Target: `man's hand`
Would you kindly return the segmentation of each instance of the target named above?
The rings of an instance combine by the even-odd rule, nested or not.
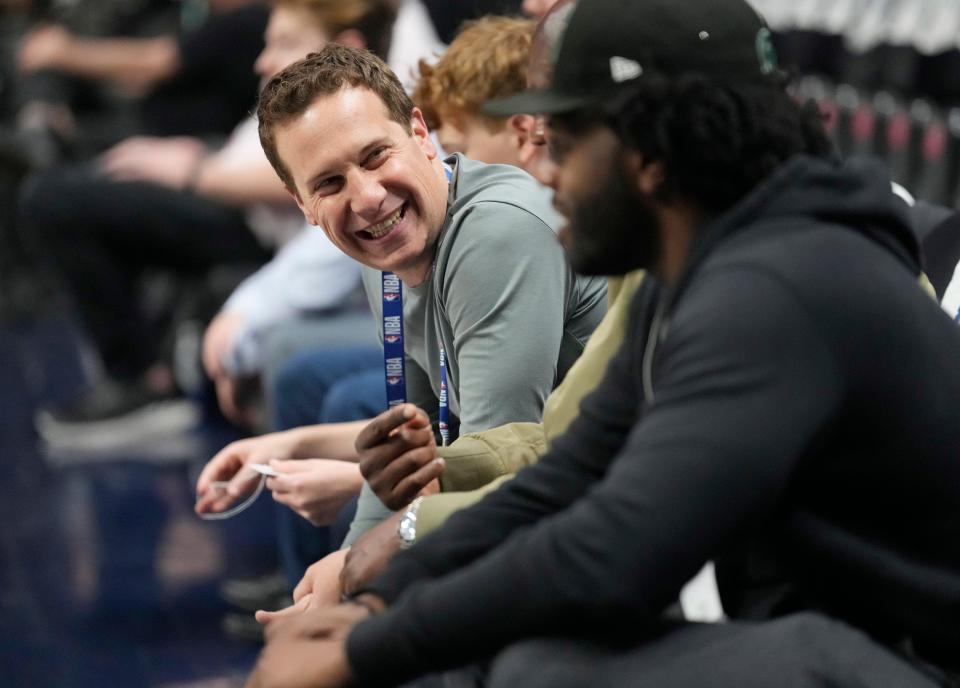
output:
[[[212,320],[204,333],[202,349],[202,363],[207,374],[213,379],[226,375],[222,362],[228,351],[232,348],[238,332],[242,329],[246,321],[246,316],[242,313],[235,311],[221,311]]]
[[[22,40],[17,57],[17,64],[20,70],[27,73],[47,69],[57,69],[68,59],[73,46],[74,36],[61,25],[52,24],[39,27],[28,33]]]
[[[362,483],[362,478],[356,465],[352,462],[324,459],[306,459],[295,461],[274,460],[269,463],[281,476],[268,478],[267,485],[276,501],[287,506],[316,526],[327,525],[335,520],[339,512],[349,499],[359,493]]]
[[[206,147],[202,141],[194,137],[180,136],[178,137],[131,137],[114,146],[103,154],[100,159],[101,168],[111,178],[118,181],[139,181],[148,182],[175,189],[184,189],[207,153]]]
[[[194,508],[198,514],[223,511],[253,490],[261,476],[252,470],[243,470],[250,463],[267,463],[274,459],[294,459],[298,445],[296,437],[291,431],[268,434],[264,436],[237,441],[228,445],[214,456],[203,469],[197,483],[198,500]],[[217,488],[214,482],[229,481],[225,489]]]
[[[294,604],[281,610],[273,611],[258,610],[254,616],[259,623],[266,625],[278,619],[294,616],[307,610],[335,606],[341,598],[340,576],[347,550],[338,550],[328,555],[309,567],[293,592]]]
[[[252,428],[258,428],[262,421],[261,414],[252,400],[261,385],[258,377],[248,377],[236,378],[224,375],[213,379],[216,394],[220,410],[227,419],[241,427]]]
[[[346,555],[345,562],[340,575],[343,593],[349,596],[355,593],[381,573],[391,559],[400,549],[400,540],[397,534],[398,525],[403,515],[401,510],[362,535],[353,545]]]
[[[348,602],[329,607],[314,609],[306,609],[301,613],[278,619],[267,625],[265,629],[265,636],[268,643],[288,639],[323,639],[344,640],[354,626],[371,615],[371,606]],[[373,596],[368,596],[377,603],[376,607],[383,607],[382,601]]]
[[[214,384],[219,407],[224,416],[238,425],[254,428],[260,420],[259,416],[245,401],[246,396],[258,381],[256,377],[236,377],[227,372],[223,365],[223,360],[234,345],[237,335],[243,327],[247,319],[245,315],[236,311],[221,311],[211,322],[205,331],[202,348],[202,361],[204,369]]]
[[[248,688],[319,688],[344,686],[353,681],[345,650],[345,639],[356,624],[370,616],[370,608],[383,609],[383,601],[373,596],[367,596],[370,607],[352,603],[341,604],[334,607],[307,611],[287,618],[279,619],[266,627],[267,644],[247,684]]]
[[[403,404],[386,411],[369,422],[357,437],[356,445],[361,473],[384,505],[395,511],[408,504],[430,483],[439,477],[444,467],[443,459],[437,457],[435,440],[428,415],[413,404]]]
[[[246,684],[246,688],[337,688],[348,685],[353,681],[346,656],[344,640],[285,638],[267,644]]]

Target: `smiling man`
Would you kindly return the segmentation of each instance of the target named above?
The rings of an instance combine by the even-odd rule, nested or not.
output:
[[[338,248],[364,265],[364,282],[373,312],[383,314],[382,271],[392,272],[402,281],[406,398],[438,418],[443,374],[449,407],[450,436],[493,427],[509,421],[539,421],[545,399],[577,357],[606,308],[604,280],[574,275],[554,234],[559,218],[551,206],[549,191],[524,172],[508,165],[486,165],[457,156],[441,161],[422,116],[387,65],[368,52],[332,44],[278,74],[263,90],[258,113],[261,140],[268,158],[310,222],[320,227]],[[257,457],[356,459],[354,441],[364,422],[303,428],[250,440],[210,461],[198,484],[203,509],[220,510],[251,482],[241,467]],[[359,519],[371,525],[389,513],[368,490],[359,507]],[[212,495],[209,481],[234,478],[233,494]],[[431,459],[422,469],[438,475],[442,464]],[[445,369],[441,374],[441,350],[446,354]]]

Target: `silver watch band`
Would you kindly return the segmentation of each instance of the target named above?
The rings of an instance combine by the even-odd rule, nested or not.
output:
[[[398,524],[397,531],[401,549],[406,549],[412,546],[416,540],[417,530],[416,532],[417,516],[419,508],[423,500],[422,496],[416,498],[407,508]]]

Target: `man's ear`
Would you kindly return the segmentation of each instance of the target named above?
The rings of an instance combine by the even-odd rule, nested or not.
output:
[[[428,159],[434,159],[438,157],[438,151],[432,140],[428,126],[427,126],[422,112],[418,107],[414,107],[411,113],[410,121],[411,135],[426,155]]]
[[[626,151],[623,155],[626,168],[628,173],[634,180],[635,187],[642,193],[649,196],[655,195],[665,178],[664,165],[660,161],[650,162],[642,153],[634,151]]]
[[[356,29],[345,29],[339,33],[333,38],[333,42],[351,48],[364,49],[368,47],[366,39],[362,33]]]
[[[641,191],[651,196],[656,194],[659,190],[665,179],[665,171],[662,162],[649,162],[642,166],[638,180],[639,187]]]
[[[292,189],[286,184],[284,184],[284,188],[294,201],[295,202],[309,224],[317,226],[318,222],[309,209],[306,208],[299,194],[296,189]]]

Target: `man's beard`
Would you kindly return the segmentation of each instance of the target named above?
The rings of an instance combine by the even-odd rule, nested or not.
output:
[[[651,201],[633,187],[633,179],[618,156],[611,164],[603,186],[594,196],[576,204],[571,214],[566,247],[571,265],[576,272],[586,275],[620,275],[638,269],[653,269],[659,261],[661,251],[660,224]]]

